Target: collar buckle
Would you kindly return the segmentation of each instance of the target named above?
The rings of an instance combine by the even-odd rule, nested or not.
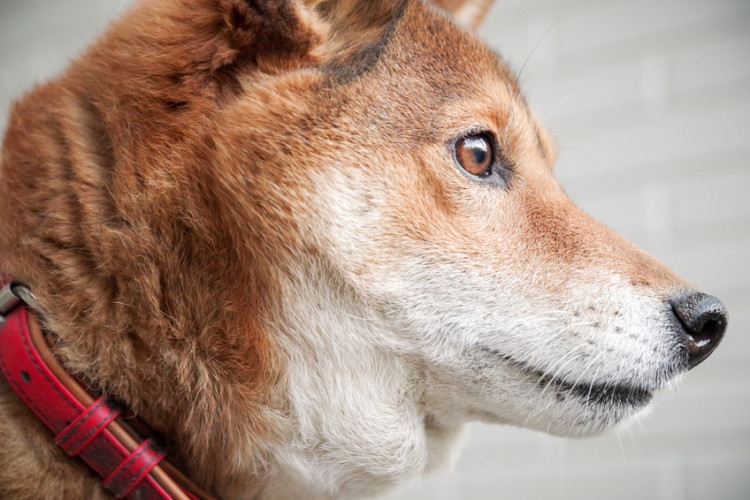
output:
[[[41,307],[36,297],[27,286],[17,283],[11,282],[0,289],[0,329],[4,327],[6,322],[6,317],[17,307],[21,305],[26,305],[37,311],[42,311]]]

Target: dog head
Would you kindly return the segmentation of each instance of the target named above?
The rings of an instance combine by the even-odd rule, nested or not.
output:
[[[119,24],[57,82],[41,88],[15,108],[3,152],[2,249],[6,271],[32,285],[49,312],[48,324],[62,338],[57,352],[71,368],[130,405],[177,444],[175,448],[198,479],[225,493],[255,488],[265,492],[353,493],[416,474],[430,464],[463,422],[477,419],[525,426],[563,435],[586,435],[602,431],[648,407],[652,392],[704,359],[719,344],[727,317],[719,300],[696,291],[655,260],[577,209],[554,180],[555,146],[526,103],[508,66],[473,33],[490,5],[488,1],[318,1],[172,0],[144,4]],[[31,186],[21,165],[32,165],[40,174]],[[264,486],[265,477],[286,478],[283,486]],[[204,450],[221,441],[222,453]],[[44,111],[35,107],[42,98],[50,104]]]

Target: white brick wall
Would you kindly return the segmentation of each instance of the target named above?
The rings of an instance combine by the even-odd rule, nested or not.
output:
[[[389,499],[650,499],[669,500],[750,498],[750,334],[750,188],[750,2],[743,0],[500,0],[481,33],[518,71],[532,52],[520,78],[531,104],[553,133],[561,153],[557,175],[573,199],[589,212],[658,257],[689,280],[724,299],[730,311],[730,326],[726,340],[714,356],[690,374],[677,393],[660,395],[654,414],[629,430],[595,439],[568,441],[517,429],[476,424],[453,472],[433,475]],[[0,132],[4,129],[9,102],[36,81],[42,81],[60,69],[114,16],[128,4],[128,0],[0,0]]]

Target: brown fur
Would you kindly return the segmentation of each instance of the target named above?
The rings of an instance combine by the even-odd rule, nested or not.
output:
[[[416,2],[374,2],[366,14],[340,3],[313,11],[291,2],[224,0],[165,0],[144,3],[118,23],[58,80],[35,89],[14,107],[3,148],[0,172],[0,270],[31,286],[48,312],[45,325],[60,337],[56,352],[67,368],[96,388],[123,401],[167,440],[169,454],[200,484],[219,493],[260,490],[268,449],[284,435],[283,365],[266,322],[277,313],[290,261],[323,250],[298,227],[300,217],[314,218],[307,204],[312,175],[345,154],[352,168],[368,164],[401,164],[402,172],[369,171],[361,175],[387,178],[394,207],[405,208],[383,216],[395,222],[393,232],[420,242],[446,242],[471,258],[496,260],[489,243],[501,238],[507,251],[534,262],[548,260],[579,268],[605,263],[636,280],[667,289],[680,283],[659,265],[578,211],[549,176],[556,153],[529,113],[509,71],[467,33],[448,29],[449,20]],[[79,464],[64,457],[4,382],[0,381],[0,494],[14,498],[101,498],[108,496]],[[502,217],[494,218],[460,187],[458,171],[449,175],[435,167],[445,160],[434,146],[459,132],[456,122],[479,117],[507,133],[501,146],[527,188],[508,196]],[[249,429],[255,448],[256,478],[239,477],[234,458]],[[454,56],[455,47],[469,45],[483,57],[470,62]],[[400,15],[409,16],[392,44],[381,43]],[[540,286],[564,287],[567,270]],[[389,50],[390,69],[373,69],[383,52]],[[382,240],[373,244],[389,256],[395,241]],[[463,225],[465,213],[476,215],[473,225]],[[456,10],[460,2],[436,2]],[[372,69],[377,77],[361,77]]]
[[[285,26],[283,21],[295,17],[281,11],[278,18],[257,14],[242,2],[223,1],[221,10],[212,1],[169,1],[145,5],[114,26],[107,36],[59,80],[36,90],[13,109],[2,157],[2,269],[17,280],[32,284],[48,311],[47,326],[61,338],[57,353],[69,369],[130,406],[159,432],[181,448],[169,450],[209,489],[231,476],[232,466],[221,465],[238,429],[254,429],[257,443],[274,439],[263,419],[280,373],[260,320],[275,295],[266,267],[279,260],[275,218],[285,218],[287,207],[269,204],[272,213],[256,214],[257,206],[240,206],[227,184],[236,173],[222,165],[235,161],[217,145],[211,119],[237,91],[236,66],[278,69],[283,64],[296,66],[312,63],[317,34],[305,26]],[[2,447],[0,482],[22,491],[37,492],[38,477],[47,477],[49,492],[64,491],[72,473],[49,475],[17,459],[19,447],[28,454],[45,453],[61,461],[60,453],[33,433],[21,433],[2,427],[3,443],[22,443]],[[19,412],[15,396],[3,391],[1,412]],[[81,498],[100,488],[88,479],[87,491],[65,496]],[[256,32],[276,33],[275,38],[254,40]],[[266,197],[256,196],[245,201],[250,205]],[[29,478],[30,484],[18,484],[20,478]]]

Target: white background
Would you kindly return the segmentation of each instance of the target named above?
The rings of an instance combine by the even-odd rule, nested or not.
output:
[[[517,71],[530,103],[553,134],[561,153],[556,173],[569,194],[583,208],[665,262],[685,278],[723,299],[731,314],[727,337],[716,353],[687,377],[678,391],[658,397],[654,413],[631,428],[599,438],[576,441],[558,439],[524,430],[475,424],[453,472],[436,473],[388,498],[394,499],[750,499],[750,127],[750,0],[499,0],[480,33]],[[44,81],[65,67],[130,2],[123,0],[0,0],[0,131],[4,130],[10,103],[35,82]]]

